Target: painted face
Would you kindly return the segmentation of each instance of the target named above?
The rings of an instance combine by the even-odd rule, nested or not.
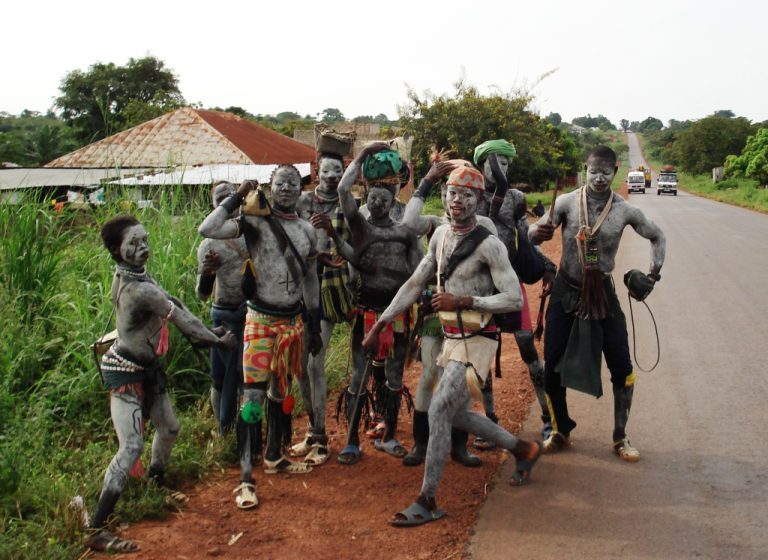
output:
[[[446,192],[446,201],[452,221],[463,222],[475,216],[477,211],[478,203],[478,194],[472,189],[452,185],[448,185]]]
[[[221,183],[214,188],[212,195],[212,202],[214,208],[218,207],[223,201],[236,191],[236,189],[234,185],[230,183]]]
[[[491,168],[490,159],[490,155],[483,163],[482,171],[485,178],[489,183],[495,184]],[[497,160],[502,173],[506,176],[508,171],[509,165],[509,159],[505,156],[496,154]]]
[[[389,214],[394,198],[393,194],[387,189],[382,187],[370,186],[367,198],[367,206],[370,212],[371,217],[375,219],[381,219],[385,217]]]
[[[616,167],[615,163],[608,159],[596,157],[590,157],[586,163],[586,167],[587,183],[590,189],[597,193],[605,192],[610,189],[610,186],[614,178],[616,171]]]
[[[301,193],[301,182],[299,177],[293,169],[289,168],[280,168],[274,175],[271,186],[271,193],[274,204],[279,207],[285,209],[293,209]]]
[[[323,190],[330,191],[335,191],[343,174],[343,167],[340,161],[336,159],[327,157],[321,159],[318,173],[320,186]]]
[[[140,223],[126,228],[123,233],[123,239],[120,246],[120,257],[124,263],[137,268],[143,267],[149,256],[148,235],[145,229]]]

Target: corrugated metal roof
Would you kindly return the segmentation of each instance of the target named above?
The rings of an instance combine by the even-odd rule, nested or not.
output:
[[[207,185],[222,180],[238,184],[245,180],[254,180],[262,184],[270,183],[271,175],[276,166],[275,164],[263,165],[238,165],[218,164],[220,165],[202,166],[189,169],[157,173],[140,176],[128,177],[110,182],[114,184],[158,186],[169,185]],[[295,164],[301,175],[305,177],[310,175],[311,167],[309,163]]]
[[[89,169],[30,168],[10,168],[8,169],[0,169],[0,190],[11,190],[35,187],[67,187],[71,186],[92,187],[99,185],[103,181],[109,179],[120,179],[130,175],[139,174],[148,170],[136,169],[125,169],[117,170],[113,168]]]
[[[182,108],[69,153],[49,163],[45,167],[73,168],[78,167],[153,167],[190,166],[217,164],[260,164],[305,163],[313,161],[315,157],[314,150],[300,143],[257,124],[228,113]]]

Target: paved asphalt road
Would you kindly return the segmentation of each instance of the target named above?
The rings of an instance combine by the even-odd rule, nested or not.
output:
[[[768,332],[768,216],[685,194],[656,196],[656,188],[629,197],[639,207],[667,234],[667,258],[661,281],[647,301],[657,319],[661,345],[661,363],[654,372],[639,372],[627,434],[643,456],[639,463],[624,463],[613,454],[611,443],[613,402],[606,369],[602,377],[606,395],[598,400],[569,390],[570,413],[577,422],[572,450],[543,458],[535,468],[532,485],[518,489],[507,485],[514,460],[508,460],[482,508],[469,550],[473,558],[568,559],[590,558],[655,559],[697,558],[742,560],[768,558],[768,440],[761,418],[765,420]],[[627,227],[614,273],[621,302],[630,320],[622,274],[630,268],[648,269],[650,244]],[[655,335],[644,306],[634,303],[639,364],[648,369],[656,357]],[[523,434],[532,438],[540,428],[537,411],[533,409]],[[630,135],[631,165],[640,157],[634,135]]]

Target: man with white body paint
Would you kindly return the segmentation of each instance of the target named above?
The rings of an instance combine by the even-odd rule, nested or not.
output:
[[[469,410],[470,388],[475,395],[487,378],[497,343],[494,324],[486,324],[479,315],[501,313],[520,310],[522,303],[518,280],[509,263],[504,245],[486,230],[477,227],[476,211],[484,190],[482,174],[472,168],[460,167],[451,172],[447,182],[446,198],[451,214],[451,224],[439,226],[430,241],[428,253],[365,338],[364,349],[376,348],[379,334],[389,321],[415,302],[431,278],[438,273],[439,288],[432,301],[432,307],[440,314],[446,337],[437,363],[443,370],[429,408],[429,438],[424,476],[421,492],[413,504],[393,517],[390,522],[397,526],[416,526],[441,518],[446,512],[437,508],[435,496],[450,449],[450,431],[452,426],[480,435],[513,453],[517,462],[513,480],[517,485],[529,482],[532,469],[541,452],[541,445],[520,440],[485,417]]]

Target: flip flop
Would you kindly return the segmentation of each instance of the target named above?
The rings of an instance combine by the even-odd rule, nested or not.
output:
[[[274,461],[270,461],[265,458],[263,461],[264,467],[264,472],[267,474],[306,474],[312,471],[312,466],[309,465],[302,462],[294,462],[283,456]]]
[[[516,466],[509,484],[516,486],[523,486],[529,483],[532,471],[533,468],[543,453],[543,445],[537,442],[538,450],[536,454],[532,459],[524,460],[516,459]]]
[[[397,439],[393,438],[385,442],[381,439],[374,440],[374,445],[377,450],[385,452],[396,458],[403,458],[407,453],[407,451]]]
[[[360,447],[355,445],[349,444],[339,453],[337,457],[337,461],[341,464],[350,466],[356,464],[360,459],[362,453]]]
[[[422,525],[429,522],[438,520],[447,514],[443,509],[438,508],[431,511],[427,509],[418,503],[414,502],[404,510],[396,514],[389,522],[392,525],[398,527],[409,527]]]
[[[256,488],[254,484],[246,482],[241,482],[233,491],[232,493],[237,495],[235,499],[236,504],[239,509],[250,509],[257,506],[259,502],[255,492]]]

